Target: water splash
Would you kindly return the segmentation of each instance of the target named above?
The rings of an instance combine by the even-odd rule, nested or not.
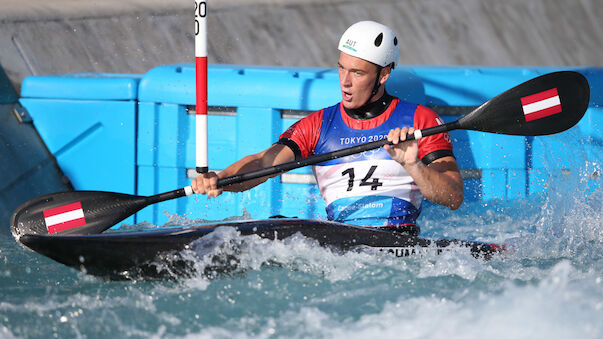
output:
[[[543,146],[547,151],[543,153],[543,160],[549,179],[544,185],[546,195],[541,199],[535,201],[534,207],[538,212],[533,229],[528,232],[522,232],[519,237],[508,242],[517,251],[519,256],[529,258],[571,258],[572,262],[587,264],[594,259],[599,261],[603,248],[603,188],[600,184],[598,175],[601,171],[602,164],[599,159],[592,161],[585,150],[587,144],[575,135],[556,136],[549,136],[547,141],[556,143],[563,142],[567,154],[564,155],[564,164],[560,167],[558,157],[553,156],[547,143],[543,141]],[[571,169],[560,168],[564,166]]]

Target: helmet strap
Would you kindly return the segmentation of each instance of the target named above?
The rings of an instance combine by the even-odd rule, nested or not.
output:
[[[363,106],[369,104],[374,95],[376,95],[379,89],[380,85],[380,78],[381,72],[383,68],[382,66],[377,65],[377,74],[373,88],[370,96]]]

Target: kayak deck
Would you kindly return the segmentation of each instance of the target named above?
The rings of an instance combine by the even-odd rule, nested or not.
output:
[[[254,234],[262,238],[271,239],[283,239],[298,233],[318,241],[320,245],[345,250],[362,245],[382,249],[398,256],[406,256],[414,254],[421,248],[430,248],[440,252],[450,245],[470,248],[472,255],[488,259],[501,248],[497,245],[479,242],[444,239],[430,239],[382,230],[366,228],[334,222],[302,219],[269,219],[227,223],[219,223],[207,225],[163,228],[154,230],[118,232],[90,235],[42,235],[26,234],[19,237],[18,241],[28,248],[67,266],[84,271],[89,274],[118,280],[135,278],[152,279],[162,279],[179,276],[188,276],[195,274],[192,262],[178,254],[193,242],[204,237],[220,227],[234,227],[243,236]],[[219,270],[228,270],[228,267],[214,267]]]

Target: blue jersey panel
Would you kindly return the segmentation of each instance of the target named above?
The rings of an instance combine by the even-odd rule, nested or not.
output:
[[[405,126],[413,126],[414,120],[414,113],[418,105],[400,101],[391,115],[383,124],[371,129],[354,129],[346,125],[342,118],[339,104],[324,109],[320,136],[313,154],[321,154],[355,146],[366,143],[376,141],[387,138],[388,133],[392,129]],[[350,156],[332,160],[318,164],[320,166],[347,163],[354,161],[385,159],[392,159],[383,148],[378,148],[380,149],[368,151]]]

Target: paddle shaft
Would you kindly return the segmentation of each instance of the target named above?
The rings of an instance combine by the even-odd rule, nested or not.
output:
[[[386,138],[381,140],[371,142],[327,153],[312,156],[302,159],[273,166],[241,174],[219,179],[217,185],[219,187],[224,187],[246,181],[271,175],[280,174],[294,169],[311,165],[355,154],[379,148],[387,144],[392,145]],[[457,121],[428,128],[421,130],[416,130],[415,134],[408,134],[406,140],[408,141],[457,129],[461,126]]]
[[[392,145],[385,137],[384,139],[363,144],[331,152],[312,156],[306,158],[277,165],[219,179],[216,186],[220,188],[267,176],[281,174],[291,170],[335,159],[367,151],[382,147],[387,144]],[[421,130],[416,130],[414,134],[407,135],[406,141],[417,140],[424,137],[446,132],[461,128],[459,120]],[[149,205],[150,204],[190,195],[193,193],[191,186],[147,197]]]

